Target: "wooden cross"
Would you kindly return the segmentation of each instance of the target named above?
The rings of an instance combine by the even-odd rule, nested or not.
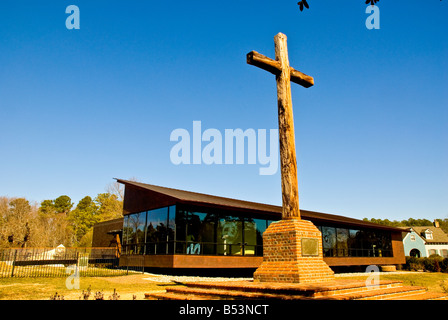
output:
[[[255,51],[253,51],[247,54],[247,63],[259,67],[276,75],[277,89],[279,132],[281,167],[282,195],[282,219],[300,219],[300,215],[298,195],[297,168],[293,116],[291,92],[290,81],[296,83],[304,87],[308,88],[314,85],[314,79],[307,75],[290,67],[288,58],[287,41],[287,36],[279,32],[274,38],[276,60],[271,59]]]

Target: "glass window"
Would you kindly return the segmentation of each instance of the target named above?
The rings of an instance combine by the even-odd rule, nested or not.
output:
[[[163,208],[161,208],[148,211],[147,215],[146,242],[146,254],[162,254],[166,253],[167,249],[167,237],[168,233],[167,228],[168,210],[167,206]]]
[[[267,224],[268,228],[269,226],[272,222],[278,221],[279,220],[267,220]]]
[[[175,252],[179,253],[194,254],[216,254],[216,215],[212,213],[196,212],[191,212],[180,208],[176,214],[175,223],[176,221],[176,247]]]
[[[342,228],[338,228],[336,229],[337,235],[337,256],[348,256],[348,240],[349,234],[348,229]]]
[[[242,230],[243,224],[239,217],[227,216],[221,216],[218,222],[217,229],[217,239],[220,244],[217,249],[217,254],[230,255],[242,255]]]
[[[365,230],[361,230],[358,234],[358,239],[357,245],[362,248],[361,255],[362,256],[366,257],[370,256],[374,256],[374,251],[372,250],[376,247],[374,247],[374,240],[375,242],[374,234]]]
[[[206,215],[205,213],[197,212],[188,212],[187,215],[187,228],[186,241],[189,243],[198,243],[203,241],[202,237],[203,233],[201,232],[202,226],[202,221],[205,217]]]
[[[199,232],[198,236],[201,243],[201,254],[216,254],[216,232],[217,218],[216,214],[212,213],[200,213],[201,221]],[[195,212],[192,214],[200,214]]]
[[[441,252],[441,256],[444,258],[448,258],[448,250],[446,249],[442,249],[440,250]]]
[[[186,245],[185,240],[186,242],[187,222],[187,211],[179,208],[176,212],[175,221],[176,230],[175,235],[175,241],[174,246],[175,244],[174,252],[179,253],[186,253]]]
[[[168,209],[168,222],[169,236],[169,240],[172,241],[174,240],[175,223],[176,211],[176,206],[170,206]]]
[[[349,232],[349,238],[354,239],[356,239],[359,232],[359,230],[350,229]]]
[[[175,237],[176,225],[175,221],[176,215],[176,206],[170,206],[168,209],[168,231],[167,229],[168,246],[167,253],[172,255],[175,251]]]
[[[253,255],[262,256],[262,243],[263,245],[262,235],[265,230],[267,225],[267,221],[263,219],[246,218],[244,221],[244,255]]]
[[[146,212],[142,212],[140,213],[132,214],[128,216],[128,227],[129,233],[128,238],[129,244],[133,244],[129,248],[131,254],[143,254],[144,250],[145,236]]]
[[[337,255],[336,254],[336,229],[333,227],[329,227],[323,226],[322,229],[323,255],[328,257]]]
[[[158,209],[148,211],[147,220],[147,242],[166,241],[167,227],[167,217],[168,211],[166,207]]]
[[[435,249],[430,249],[428,250],[429,256],[437,254],[437,250]]]
[[[349,229],[348,240],[347,239],[348,245],[349,256],[357,257],[358,256],[362,256],[363,254],[362,247],[361,234],[360,230]]]
[[[128,252],[128,246],[127,246],[129,242],[128,237],[129,232],[128,231],[128,217],[126,214],[123,219],[123,223],[122,242],[122,252],[123,254],[127,254]]]
[[[371,257],[391,257],[393,254],[392,249],[391,234],[385,231],[369,229],[360,230],[343,228],[339,227],[319,226],[322,233],[323,251],[324,256],[330,257],[331,256]]]
[[[377,231],[377,242],[378,256],[383,257],[391,257],[392,255],[392,246],[391,237],[390,233],[382,231]]]
[[[266,219],[244,218],[239,216],[227,215],[223,212],[201,212],[193,210],[187,207],[177,207],[176,215],[174,219],[169,214],[169,218],[175,228],[175,246],[170,252],[186,254],[223,255],[253,255],[262,256],[262,234],[266,230],[268,221]]]
[[[129,216],[127,214],[123,219],[123,226],[122,239],[122,243],[123,245],[127,245],[129,243],[128,238],[128,233],[129,235],[128,228],[128,220]]]

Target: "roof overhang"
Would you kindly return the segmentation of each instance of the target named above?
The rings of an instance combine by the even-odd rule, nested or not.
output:
[[[270,215],[274,218],[280,218],[282,213],[282,207],[278,206],[228,198],[211,195],[164,187],[115,178],[118,182],[130,187],[144,190],[148,190],[172,198],[178,203],[219,208],[230,210]],[[354,228],[366,228],[379,229],[397,232],[409,232],[409,230],[404,230],[400,228],[392,227],[343,216],[300,209],[301,217],[305,220],[309,220],[318,221],[329,224],[350,226]]]

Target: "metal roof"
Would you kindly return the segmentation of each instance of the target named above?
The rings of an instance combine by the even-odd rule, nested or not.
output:
[[[158,193],[174,198],[181,202],[186,203],[218,206],[236,210],[248,210],[263,213],[272,214],[280,218],[282,211],[282,207],[278,206],[247,201],[211,195],[176,189],[164,187],[138,182],[114,178],[119,182],[127,186],[131,186],[152,191]],[[347,225],[357,227],[371,228],[402,232],[404,231],[399,228],[382,225],[370,222],[343,216],[306,210],[300,209],[301,218],[305,220],[318,220],[326,223]]]

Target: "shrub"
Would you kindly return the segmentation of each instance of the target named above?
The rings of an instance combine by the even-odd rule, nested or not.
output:
[[[425,271],[434,272],[440,272],[440,267],[438,262],[438,258],[434,257],[431,257],[427,258],[423,258],[423,263]]]
[[[424,268],[423,264],[415,263],[410,263],[409,266],[408,270],[413,271],[423,271],[424,269]]]
[[[448,258],[444,258],[440,263],[441,272],[446,272],[444,273],[448,272]]]
[[[421,262],[421,258],[411,257],[406,257],[406,263],[404,267],[405,270],[414,271],[422,271],[424,270],[424,266],[422,260]]]
[[[448,258],[443,258],[437,255],[432,255],[429,257],[424,257],[420,258],[412,257],[406,257],[406,263],[403,269],[413,271],[418,271],[423,270],[421,271],[436,272],[448,272]]]

